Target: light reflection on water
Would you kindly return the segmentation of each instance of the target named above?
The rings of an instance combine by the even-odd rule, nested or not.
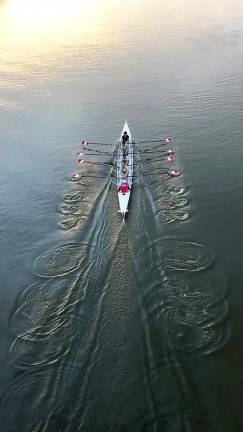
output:
[[[186,430],[239,431],[242,424],[241,399],[241,360],[243,353],[239,343],[241,323],[241,263],[242,247],[240,241],[242,205],[241,195],[242,121],[242,4],[239,0],[210,2],[139,0],[128,2],[104,0],[58,2],[38,2],[9,0],[0,2],[0,129],[2,137],[0,170],[1,216],[0,234],[4,250],[2,258],[2,301],[5,311],[2,315],[3,343],[1,354],[5,357],[9,345],[9,366],[5,365],[6,375],[1,377],[3,416],[11,432],[54,430],[69,432],[81,430],[182,431]],[[168,134],[176,137],[177,163],[183,174],[175,184],[161,177],[136,185],[126,226],[120,225],[115,190],[108,181],[75,186],[66,180],[74,165],[81,138],[106,141],[115,141],[126,118],[136,138],[155,139]],[[84,267],[73,252],[58,263],[63,246],[73,242],[86,258]],[[81,199],[73,210],[66,200],[79,192]],[[44,276],[33,271],[33,261],[46,267]],[[232,344],[226,344],[230,339],[230,322],[233,326]],[[50,268],[55,277],[46,278]],[[61,274],[66,262],[69,270]],[[207,251],[201,259],[198,251]]]

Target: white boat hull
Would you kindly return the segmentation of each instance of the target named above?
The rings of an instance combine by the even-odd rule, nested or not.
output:
[[[118,191],[118,196],[120,211],[123,216],[128,212],[128,205],[130,197],[131,192],[129,191],[124,193],[120,191]]]
[[[117,179],[118,197],[120,212],[124,218],[128,210],[128,206],[130,198],[133,181],[133,153],[134,149],[133,142],[130,130],[128,126],[127,122],[125,122],[119,141],[117,152],[116,171],[117,169]],[[127,175],[126,180],[128,187],[128,192],[123,192],[120,190],[122,182],[123,182],[124,178],[121,171],[123,156],[122,146],[122,142],[121,138],[124,132],[125,130],[129,136],[128,153],[126,157],[127,165]]]

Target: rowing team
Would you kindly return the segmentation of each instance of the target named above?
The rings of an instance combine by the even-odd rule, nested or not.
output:
[[[121,138],[122,151],[123,157],[123,158],[121,161],[121,168],[120,170],[122,178],[122,182],[120,185],[119,190],[123,193],[124,193],[128,192],[129,188],[127,181],[128,173],[128,168],[127,166],[128,162],[127,158],[128,154],[128,150],[129,136],[127,132],[125,130]]]
[[[125,130],[122,135],[120,140],[121,144],[122,156],[120,172],[122,178],[122,182],[119,188],[122,192],[126,192],[130,189],[127,183],[128,173],[128,166],[129,162],[128,158],[129,148],[129,135]],[[77,181],[82,178],[81,174],[80,174],[75,171],[71,173],[69,178],[73,181]],[[176,177],[180,175],[179,171],[175,169],[168,170],[168,173],[171,177]],[[166,143],[170,143],[174,140],[170,137],[166,137],[161,140]],[[84,149],[87,145],[88,147],[89,142],[82,140],[81,143]],[[168,149],[168,155],[174,153],[174,149]],[[173,156],[168,156],[167,160],[171,161],[173,160]],[[79,160],[78,163],[83,163],[85,160]]]

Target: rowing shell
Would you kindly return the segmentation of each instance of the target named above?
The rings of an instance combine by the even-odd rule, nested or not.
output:
[[[128,211],[128,207],[133,181],[133,170],[134,146],[130,130],[127,122],[125,122],[120,138],[118,142],[117,152],[116,169],[116,173],[118,194],[119,206],[120,210],[119,211],[122,215],[124,219]],[[129,141],[127,151],[125,156],[122,141],[122,134],[126,131],[129,137]]]

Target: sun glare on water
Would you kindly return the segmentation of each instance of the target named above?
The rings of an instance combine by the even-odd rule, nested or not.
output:
[[[36,31],[60,31],[60,33],[67,31],[67,29],[70,31],[78,26],[80,31],[91,33],[96,27],[101,17],[102,17],[101,8],[98,0],[44,0],[39,1],[27,0],[20,1],[18,0],[11,0],[8,7],[10,19],[15,26],[24,32]]]
[[[45,0],[38,1],[32,0],[10,0],[8,4],[8,11],[13,22],[23,27],[28,26],[38,27],[42,26],[46,27],[51,25],[55,28],[57,24],[67,20],[74,19],[77,15],[82,14],[87,19],[91,19],[96,13],[98,9],[98,0]]]
[[[36,50],[46,56],[53,57],[58,50],[60,52],[63,45],[77,45],[99,43],[103,36],[103,28],[104,10],[107,0],[37,0],[9,0],[2,8],[0,12],[0,49],[7,57],[16,60],[26,58]]]

